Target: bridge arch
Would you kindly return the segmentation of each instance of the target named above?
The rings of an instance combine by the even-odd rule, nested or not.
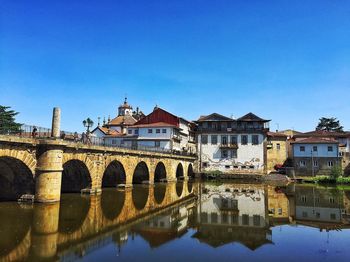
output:
[[[135,168],[133,175],[132,183],[135,184],[141,184],[145,181],[149,181],[149,170],[146,163],[144,161],[140,161]]]
[[[137,185],[132,188],[132,198],[134,206],[137,210],[141,210],[145,208],[149,199],[149,191],[150,187],[145,185]]]
[[[63,164],[63,166],[61,192],[66,193],[72,193],[81,192],[82,189],[91,188],[92,182],[91,175],[88,168],[84,162],[80,160],[74,159],[72,159]]]
[[[183,166],[180,162],[177,166],[176,172],[176,176],[177,180],[183,180],[184,178],[184,171]]]
[[[187,177],[190,178],[194,178],[195,174],[194,175],[193,165],[190,163],[189,163],[187,171]]]
[[[157,166],[156,166],[154,178],[154,182],[161,182],[162,180],[166,180],[167,176],[166,168],[163,162],[158,162]]]
[[[35,190],[35,185],[34,178],[33,174],[31,170],[24,162],[17,158],[4,156],[0,156],[0,183],[1,187],[0,194],[0,200],[16,200],[25,194],[34,194]]]
[[[155,185],[154,190],[153,188],[154,199],[157,204],[162,204],[165,198],[167,191],[167,184],[163,183]]]
[[[115,160],[110,163],[109,164],[104,172],[102,180],[102,187],[115,187],[119,184],[125,184],[126,182],[126,173],[124,167],[122,163],[116,160]]]

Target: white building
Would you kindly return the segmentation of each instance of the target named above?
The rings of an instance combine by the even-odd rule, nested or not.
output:
[[[197,133],[198,148],[197,149],[199,155],[200,171],[220,171],[230,173],[244,173],[248,172],[257,173],[263,173],[266,161],[265,144],[269,120],[264,120],[253,114],[249,113],[242,117],[236,120],[214,113],[210,115],[201,117],[195,122],[198,124]]]

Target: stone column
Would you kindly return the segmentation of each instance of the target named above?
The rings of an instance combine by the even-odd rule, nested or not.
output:
[[[36,185],[35,202],[53,202],[60,201],[61,191],[61,183],[63,167],[62,165],[63,155],[63,145],[38,145],[37,157],[38,159],[36,171]]]
[[[60,108],[56,107],[53,109],[52,126],[51,137],[58,138],[60,137],[60,126],[61,112]]]

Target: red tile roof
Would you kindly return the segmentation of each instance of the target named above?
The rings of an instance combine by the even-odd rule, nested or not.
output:
[[[285,134],[280,132],[267,132],[267,136],[270,137],[283,137],[287,138],[289,136]]]
[[[129,115],[124,115],[126,116],[119,116],[113,119],[105,125],[108,126],[120,126],[121,124],[129,126],[132,125],[133,125],[138,121],[135,118]]]
[[[295,144],[307,144],[312,143],[329,144],[338,144],[338,141],[334,139],[330,138],[314,137],[310,137],[296,141],[290,143]]]
[[[167,123],[163,122],[158,122],[156,123],[144,124],[140,124],[131,126],[133,129],[133,127],[138,128],[159,127],[168,127],[177,128],[177,126]]]
[[[322,130],[317,130],[313,131],[303,133],[297,134],[296,133],[295,137],[312,137],[310,136],[317,137],[350,137],[350,132],[337,132]]]

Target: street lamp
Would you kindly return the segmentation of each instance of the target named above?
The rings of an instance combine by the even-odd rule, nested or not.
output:
[[[89,131],[90,127],[92,127],[94,123],[90,118],[85,119],[87,120],[83,120],[83,122],[82,122],[85,128],[86,126],[87,130],[87,133],[91,132],[90,131],[90,129]]]

